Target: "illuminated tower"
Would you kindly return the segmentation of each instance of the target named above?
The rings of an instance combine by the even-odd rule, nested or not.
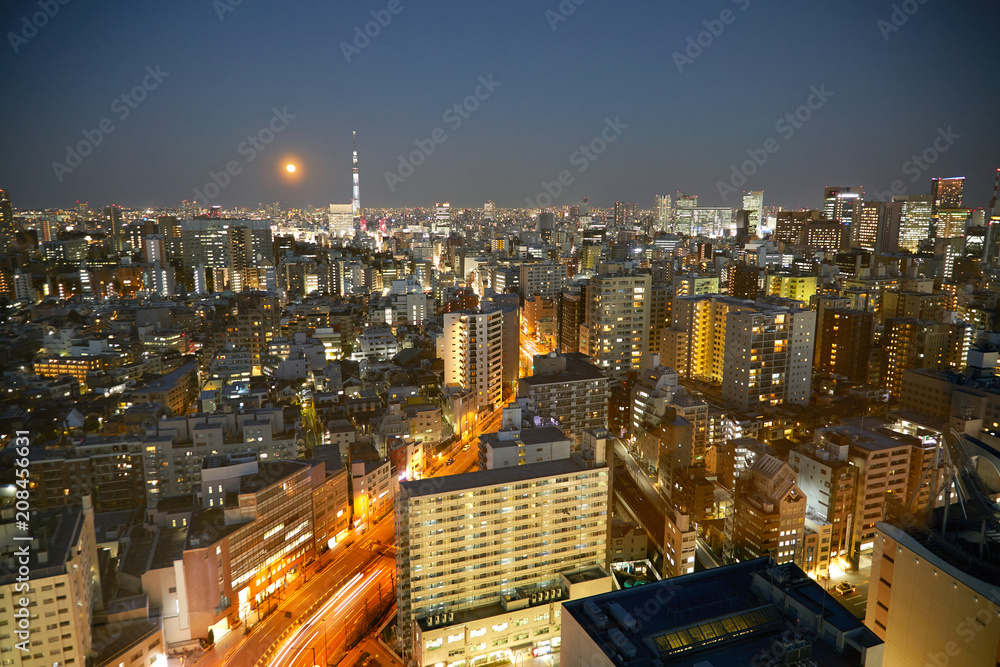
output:
[[[360,203],[359,180],[359,174],[358,155],[356,145],[356,132],[353,132],[354,139],[353,158],[353,167],[352,171],[353,177],[353,186],[352,209],[353,214],[356,216],[360,215]]]
[[[9,190],[0,190],[0,255],[6,255],[10,252],[17,232],[17,228],[14,221],[14,215]]]
[[[763,191],[750,191],[743,194],[743,209],[749,212],[749,218],[747,226],[747,235],[750,237],[755,237],[759,235],[759,231],[763,215]]]

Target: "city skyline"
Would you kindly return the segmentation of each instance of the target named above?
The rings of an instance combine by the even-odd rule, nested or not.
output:
[[[1000,13],[995,6],[855,5],[836,15],[798,7],[792,12],[743,0],[709,6],[647,6],[626,14],[601,3],[506,4],[502,9],[449,4],[430,10],[399,1],[342,11],[304,2],[277,9],[221,0],[142,12],[130,6],[110,7],[90,14],[69,4],[34,24],[38,3],[22,2],[8,9],[5,87],[32,101],[13,108],[4,136],[10,153],[0,177],[23,208],[68,207],[77,200],[157,207],[176,205],[237,163],[219,196],[203,203],[231,207],[278,200],[295,207],[350,201],[350,133],[357,131],[367,204],[384,209],[447,200],[464,208],[492,200],[502,207],[525,207],[554,183],[554,203],[635,201],[650,209],[656,192],[697,193],[704,203],[740,206],[720,183],[742,190],[765,190],[767,206],[813,207],[820,187],[860,182],[867,193],[886,192],[897,179],[908,194],[923,194],[931,176],[967,176],[966,200],[973,206],[986,205],[996,167],[989,109],[997,93],[986,87],[982,105],[956,105],[953,97],[934,93],[936,82],[948,81],[950,89],[980,90],[998,53],[987,32]],[[78,32],[119,48],[75,46]],[[633,33],[610,49],[593,46],[627,28]],[[791,51],[787,35],[809,33],[808,48]],[[940,30],[960,30],[964,38],[941,47]],[[289,160],[299,167],[293,179],[281,172]],[[201,48],[177,49],[178,34]],[[273,37],[264,41],[249,37],[265,27]],[[856,35],[845,50],[844,35]]]

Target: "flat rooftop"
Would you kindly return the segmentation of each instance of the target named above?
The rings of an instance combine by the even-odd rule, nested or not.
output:
[[[724,665],[751,665],[761,653],[771,653],[774,641],[792,647],[804,658],[810,658],[819,667],[860,667],[863,663],[862,652],[882,642],[833,597],[794,565],[775,566],[768,558],[761,558],[564,603],[564,609],[616,666],[643,667],[654,664],[679,667],[703,664]],[[833,645],[817,638],[805,619],[822,618],[824,638],[833,630],[844,636],[844,649],[839,654]],[[634,625],[611,607],[614,602],[634,621]],[[622,649],[623,641],[633,650]]]
[[[587,463],[577,455],[571,458],[481,471],[476,471],[400,483],[401,492],[411,498],[433,496],[476,488],[515,483],[535,479],[545,479],[584,471],[588,468]]]
[[[498,432],[483,434],[480,438],[480,442],[487,444],[495,449],[507,447],[517,447],[523,445],[537,445],[555,443],[570,440],[560,428],[549,426],[519,429],[519,434],[511,439],[501,440]]]

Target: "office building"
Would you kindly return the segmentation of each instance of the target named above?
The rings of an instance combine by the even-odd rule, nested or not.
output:
[[[782,211],[777,214],[775,231],[773,236],[773,240],[780,243],[793,244],[801,243],[806,223],[819,218],[819,211]]]
[[[470,664],[491,661],[520,659],[559,649],[560,601],[574,595],[609,591],[612,584],[606,570],[609,526],[609,470],[603,446],[587,460],[577,457],[401,483],[395,514],[396,527],[398,636],[404,653],[420,667],[461,659]],[[482,514],[485,506],[492,507],[488,515]],[[590,583],[574,591],[574,585]]]
[[[899,250],[915,253],[919,251],[921,242],[931,238],[931,223],[932,201],[929,195],[894,196],[893,203],[900,203],[898,247]]]
[[[747,213],[746,235],[749,239],[758,236],[763,218],[763,191],[750,191],[743,194],[743,208]]]
[[[863,189],[857,185],[849,187],[824,187],[824,206],[823,210],[824,218],[851,225],[855,223],[863,198]]]
[[[581,352],[591,357],[597,366],[613,380],[623,380],[628,373],[641,371],[642,354],[648,350],[651,283],[651,275],[627,275],[603,274],[592,277],[587,289],[585,320],[581,327]]]
[[[655,214],[656,218],[657,230],[663,232],[669,231],[669,229],[673,213],[673,204],[671,195],[656,195],[654,205]]]
[[[793,564],[777,565],[773,559],[763,558],[711,569],[578,600],[563,603],[561,664],[588,667],[641,667],[652,664],[667,667],[717,667],[741,665],[808,665],[818,667],[882,667],[884,643],[806,574]]]

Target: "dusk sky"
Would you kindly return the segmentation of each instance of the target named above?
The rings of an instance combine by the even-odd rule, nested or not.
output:
[[[967,176],[965,205],[981,208],[989,199],[1000,158],[998,2],[887,2],[771,2],[740,0],[630,2],[563,0],[564,17],[558,0],[321,2],[314,0],[186,0],[167,2],[89,2],[70,0],[36,32],[24,25],[40,10],[38,0],[3,3],[2,89],[5,95],[0,188],[10,189],[15,207],[67,207],[82,199],[94,205],[178,205],[234,160],[238,171],[210,202],[225,206],[277,201],[296,207],[349,201],[351,196],[351,132],[357,130],[363,207],[414,206],[449,200],[455,206],[524,206],[565,170],[570,178],[553,203],[572,204],[587,196],[600,207],[622,199],[651,209],[655,194],[698,193],[703,204],[739,205],[738,195],[724,200],[717,187],[755,151],[767,157],[739,189],[764,189],[766,205],[818,207],[824,185],[863,186],[867,194],[886,190],[898,178],[907,194],[927,194],[931,177]],[[342,49],[372,20],[374,11],[392,19],[347,59]],[[251,153],[243,142],[271,124],[275,109],[292,117],[276,122],[272,142]],[[799,127],[775,124],[809,100],[813,90],[826,91]],[[435,148],[410,175],[399,160],[417,150],[416,139]],[[66,150],[85,140],[84,130],[101,142],[77,164]],[[615,138],[592,160],[573,153],[602,135]],[[145,99],[128,107],[119,98],[146,81]],[[467,119],[447,111],[478,91]],[[926,150],[937,159],[925,169],[907,161]],[[295,183],[280,172],[289,160],[300,166]],[[386,171],[406,176],[389,187]],[[618,120],[618,129],[608,132],[605,119]],[[685,53],[700,34],[703,46]],[[772,153],[759,152],[770,137]],[[500,83],[486,89],[479,78]]]

